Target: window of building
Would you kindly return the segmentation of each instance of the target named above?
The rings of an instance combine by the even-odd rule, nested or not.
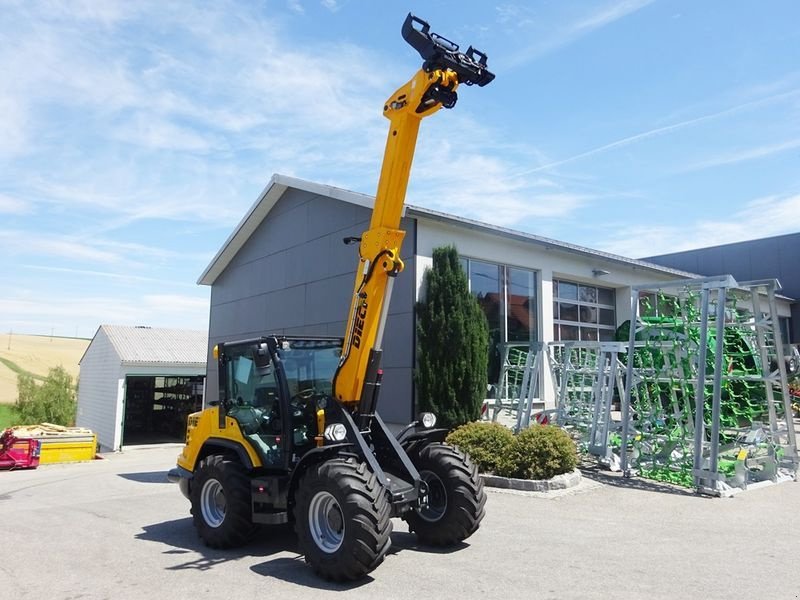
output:
[[[790,343],[791,339],[790,337],[791,333],[791,322],[790,318],[786,317],[779,317],[779,322],[782,339],[782,343],[786,344]]]
[[[487,318],[489,325],[491,348],[489,366],[489,382],[495,382],[499,376],[500,366],[500,344],[508,342],[529,342],[538,340],[538,332],[536,288],[536,272],[529,270],[461,257],[461,265],[468,277],[471,294],[475,295]]]
[[[615,289],[588,285],[562,280],[553,280],[554,337],[555,341],[613,341],[616,326],[615,303]]]

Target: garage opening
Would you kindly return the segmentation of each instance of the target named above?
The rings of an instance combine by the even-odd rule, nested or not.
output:
[[[187,418],[189,414],[202,408],[204,376],[126,376],[124,421],[123,426],[123,445],[134,445],[179,442],[184,442]]]

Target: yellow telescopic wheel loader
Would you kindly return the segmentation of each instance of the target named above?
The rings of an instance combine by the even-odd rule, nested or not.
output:
[[[471,47],[462,53],[457,45],[429,30],[429,24],[409,14],[402,27],[402,35],[423,57],[423,67],[386,101],[383,112],[391,123],[370,227],[360,238],[345,239],[345,243],[359,243],[359,262],[344,339],[270,335],[255,339],[221,343],[214,348],[219,374],[219,402],[188,418],[185,447],[169,477],[189,499],[195,527],[206,544],[217,549],[240,546],[252,538],[258,525],[294,522],[301,551],[318,574],[330,580],[353,580],[363,577],[381,563],[390,544],[391,517],[403,517],[422,543],[440,546],[456,545],[476,531],[484,515],[485,493],[475,465],[461,451],[443,442],[447,431],[435,428],[435,416],[428,412],[393,436],[376,411],[381,382],[381,345],[394,278],[404,269],[399,251],[405,234],[399,227],[420,121],[442,108],[456,105],[458,84],[485,86],[493,80],[485,55]]]

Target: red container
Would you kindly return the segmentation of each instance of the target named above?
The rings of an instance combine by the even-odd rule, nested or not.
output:
[[[0,469],[14,469],[35,468],[39,466],[40,446],[40,442],[38,439],[24,438],[17,438],[13,433],[13,429],[6,429],[0,437]]]

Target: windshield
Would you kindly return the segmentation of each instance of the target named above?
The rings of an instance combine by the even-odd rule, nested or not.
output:
[[[341,340],[283,340],[279,348],[279,355],[283,364],[289,390],[290,398],[301,394],[332,395],[332,380],[339,362],[341,351]]]

